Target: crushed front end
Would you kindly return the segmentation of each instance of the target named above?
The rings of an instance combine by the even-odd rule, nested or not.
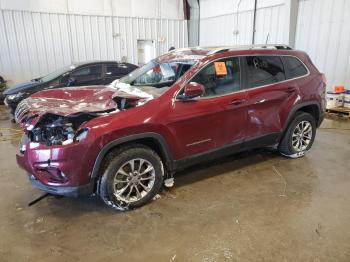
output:
[[[91,180],[91,172],[96,155],[94,153],[97,149],[92,148],[92,144],[88,138],[89,128],[80,128],[81,124],[96,116],[95,114],[84,113],[76,114],[67,117],[48,113],[42,116],[36,124],[31,123],[37,120],[35,116],[27,119],[26,123],[24,123],[25,131],[21,141],[19,151],[17,154],[17,162],[21,168],[27,171],[30,181],[35,187],[52,194],[70,196],[75,196],[92,193],[94,184]]]
[[[42,91],[22,101],[18,106],[15,113],[15,119],[23,129],[24,133],[17,156],[17,161],[20,167],[26,170],[33,185],[42,190],[56,195],[75,196],[93,193],[95,182],[90,178],[96,158],[101,149],[101,145],[96,141],[100,138],[95,137],[93,130],[88,122],[95,118],[129,109],[143,104],[152,97],[148,95],[141,97],[129,86],[124,86],[117,90],[112,88],[86,87],[70,89],[66,88],[55,90]]]

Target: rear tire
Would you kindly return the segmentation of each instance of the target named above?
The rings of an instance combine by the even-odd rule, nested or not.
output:
[[[148,202],[160,191],[163,182],[164,170],[162,162],[159,156],[152,150],[145,146],[136,144],[131,147],[120,148],[114,156],[107,159],[106,168],[100,181],[100,188],[99,193],[105,204],[112,208],[123,211],[145,205]]]
[[[313,144],[316,133],[316,122],[314,117],[310,114],[305,112],[300,111],[296,113],[296,114],[293,120],[289,125],[278,147],[279,152],[283,155],[288,157],[295,158],[301,157],[305,155],[309,151]]]

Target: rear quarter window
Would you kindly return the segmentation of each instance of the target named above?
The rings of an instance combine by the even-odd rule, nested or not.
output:
[[[308,74],[308,71],[304,64],[297,58],[296,57],[286,56],[282,56],[283,63],[285,67],[286,74],[286,78],[289,79],[291,79],[303,76]]]

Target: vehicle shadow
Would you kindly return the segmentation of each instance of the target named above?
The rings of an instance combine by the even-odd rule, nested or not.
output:
[[[169,188],[163,187],[164,189],[161,195],[167,198],[167,194],[173,192],[182,187],[208,179],[229,173],[233,175],[239,175],[243,173],[246,168],[266,161],[270,161],[274,159],[284,159],[275,152],[269,149],[259,149],[226,156],[219,159],[204,162],[190,167],[178,172],[174,175],[175,183],[173,187]],[[72,198],[57,198],[53,196],[49,196],[28,209],[41,209],[40,213],[43,212],[43,206],[46,210],[43,213],[50,213],[58,216],[75,215],[83,214],[87,212],[94,213],[94,212],[113,213],[116,211],[105,206],[99,196]],[[11,116],[4,106],[0,106],[0,135],[0,140],[5,142],[9,141],[12,146],[17,147],[19,141],[23,131],[15,124],[11,122]],[[35,199],[43,194],[41,191],[33,189],[33,191],[27,193],[25,198],[26,200],[22,202],[23,206]]]
[[[242,170],[252,165],[257,165],[264,162],[284,159],[275,152],[268,149],[258,149],[228,156],[218,160],[214,160],[195,165],[177,173],[174,175],[175,182],[174,186],[170,188],[164,188],[163,192],[161,192],[162,197],[167,198],[167,194],[174,192],[179,188],[227,173],[236,172],[232,175],[239,175],[243,173]],[[89,197],[71,198],[58,198],[51,196],[28,208],[41,210],[40,213],[44,213],[60,217],[74,217],[88,213],[92,214],[105,215],[119,213],[118,211],[106,207],[98,195]],[[39,191],[33,195],[33,199],[40,196],[41,194]],[[42,210],[46,208],[46,212]]]
[[[283,160],[283,158],[275,151],[271,149],[264,148],[260,149],[257,149],[235,154],[230,155],[219,159],[209,161],[192,166],[183,170],[179,172],[174,175],[175,182],[174,189],[178,188],[207,179],[222,175],[228,173],[237,172],[237,175],[241,173],[240,171],[252,165],[256,165],[266,161],[277,160]]]

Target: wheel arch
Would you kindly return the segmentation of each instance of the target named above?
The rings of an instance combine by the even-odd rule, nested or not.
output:
[[[316,125],[319,126],[320,118],[320,114],[321,114],[319,105],[317,104],[309,104],[311,105],[307,105],[303,106],[296,111],[302,111],[308,113],[314,117],[316,122]]]
[[[295,114],[298,112],[305,112],[311,114],[315,119],[317,127],[320,125],[321,116],[321,112],[320,105],[316,102],[304,102],[296,105],[293,108],[289,114],[282,131],[280,136],[278,140],[279,141],[282,139],[288,127],[294,118]]]
[[[114,150],[123,146],[126,146],[135,143],[144,145],[152,149],[157,153],[158,153],[164,164],[167,171],[172,172],[173,168],[173,160],[168,146],[164,138],[160,134],[152,132],[147,133],[135,134],[117,139],[110,142],[103,147],[100,151],[95,161],[91,175],[91,179],[96,181],[100,174],[100,169],[106,156]]]

